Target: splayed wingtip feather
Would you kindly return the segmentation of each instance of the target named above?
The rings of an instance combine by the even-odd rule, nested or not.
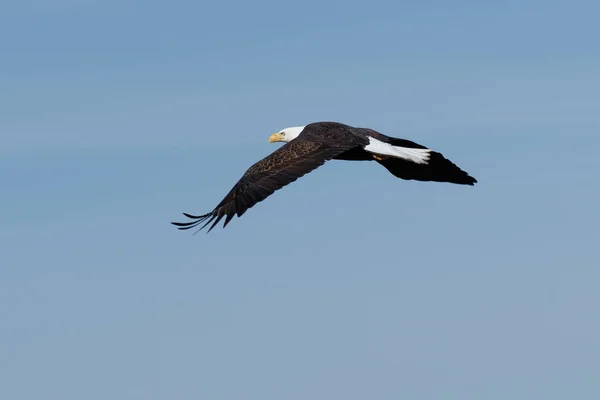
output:
[[[185,216],[192,219],[197,219],[204,218],[212,214],[208,213],[203,215],[198,216],[187,213],[183,212],[185,213],[181,213]]]
[[[210,217],[215,215],[211,213],[203,215],[197,216],[187,213],[183,213],[183,215],[191,219],[194,219],[194,221],[184,222],[170,222],[174,225],[177,226],[179,230],[185,230],[196,227]],[[209,224],[212,218],[206,223]]]

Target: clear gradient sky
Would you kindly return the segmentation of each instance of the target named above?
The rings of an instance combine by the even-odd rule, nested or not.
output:
[[[0,2],[0,398],[8,400],[235,399],[254,400],[408,399],[577,400],[600,398],[600,159],[600,7],[596,1],[418,1],[406,2],[236,1],[31,0]],[[210,212],[250,165],[277,148],[266,140],[277,129],[321,120],[339,121],[410,139],[437,149],[479,180],[475,187],[400,181],[375,164],[331,162],[272,196],[223,229],[193,236],[168,224],[184,213]]]

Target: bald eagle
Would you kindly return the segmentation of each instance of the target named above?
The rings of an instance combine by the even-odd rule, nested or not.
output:
[[[303,126],[286,128],[269,136],[269,143],[284,142],[285,144],[268,156],[251,166],[225,197],[211,212],[199,216],[183,213],[188,218],[193,221],[171,223],[183,231],[204,224],[198,231],[213,222],[207,232],[211,231],[224,216],[223,229],[236,214],[239,218],[249,209],[278,190],[317,168],[330,160],[365,161],[376,161],[396,177],[407,180],[445,182],[473,186],[477,180],[448,160],[443,155],[417,143],[408,140],[390,137],[368,128],[359,128],[336,122],[316,122]]]

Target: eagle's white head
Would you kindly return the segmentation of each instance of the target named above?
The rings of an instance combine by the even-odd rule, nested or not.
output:
[[[303,130],[306,126],[301,126],[297,127],[290,127],[273,134],[269,138],[269,143],[279,142],[283,142],[287,143],[299,136],[299,135]]]

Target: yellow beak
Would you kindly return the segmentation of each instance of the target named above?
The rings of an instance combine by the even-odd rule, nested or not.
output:
[[[269,143],[279,142],[284,140],[284,136],[283,134],[278,132],[273,134],[269,137]]]

